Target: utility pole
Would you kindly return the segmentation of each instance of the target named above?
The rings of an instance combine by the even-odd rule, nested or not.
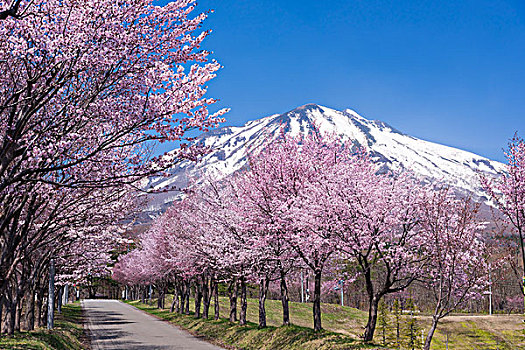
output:
[[[341,306],[344,306],[344,281],[342,280],[340,280],[340,290],[341,302]]]
[[[485,295],[488,295],[489,307],[489,315],[492,315],[493,311],[492,306],[492,288],[491,269],[491,265],[489,262],[488,280],[489,278],[489,290],[482,293]]]
[[[310,298],[309,283],[309,276],[307,273],[306,280],[306,284],[305,297],[305,301],[308,302]]]
[[[491,265],[489,262],[489,315],[492,315],[493,310],[492,309],[492,287],[491,270]]]
[[[523,286],[524,302],[524,311],[525,309],[525,276],[523,276]],[[524,321],[525,323],[525,320]]]
[[[54,325],[54,310],[55,288],[55,268],[54,259],[50,259],[49,275],[49,279],[48,302],[48,312],[47,325],[47,329],[53,329]]]
[[[69,286],[67,283],[64,287],[63,299],[63,303],[65,306],[68,302],[69,296]]]
[[[301,280],[301,303],[304,303],[304,287],[303,272],[301,268],[300,278]]]

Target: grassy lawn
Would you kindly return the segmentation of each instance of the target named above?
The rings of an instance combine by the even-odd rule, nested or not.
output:
[[[467,315],[458,315],[445,318],[438,326],[438,330],[433,345],[433,349],[446,349],[445,341],[447,333],[449,338],[449,349],[500,349],[508,350],[525,349],[525,324],[523,315],[496,315],[492,316],[484,315],[473,316]],[[427,330],[430,323],[429,318],[424,318],[422,322],[423,326],[427,325]]]
[[[197,320],[192,317],[169,314],[169,310],[157,310],[153,305],[144,305],[133,301],[132,304],[146,311],[171,321],[195,333],[210,338],[217,338],[226,344],[236,344],[237,348],[248,349],[317,349],[342,349],[365,348],[359,339],[367,320],[367,313],[358,309],[331,304],[322,304],[322,320],[325,331],[320,334],[313,333],[311,304],[290,303],[290,316],[293,327],[279,327],[282,322],[282,312],[280,300],[266,300],[268,330],[258,330],[256,326],[258,319],[258,299],[248,299],[248,309],[247,318],[250,323],[246,328],[231,324],[225,319],[216,322]],[[523,315],[505,315],[489,316],[463,315],[459,316],[451,316],[442,320],[434,337],[432,349],[438,350],[446,349],[446,340],[448,334],[448,348],[457,350],[488,349],[508,350],[525,349],[525,324]],[[229,300],[223,296],[220,300],[220,317],[227,317],[229,313]],[[430,317],[420,316],[417,320],[419,328],[423,330],[425,336],[430,324]],[[393,318],[390,318],[387,338],[391,340],[395,339]],[[377,330],[375,344],[381,344],[379,329]],[[172,299],[169,295],[165,303],[168,308]],[[213,316],[213,303],[210,309],[210,316]],[[193,300],[190,304],[190,311],[193,311]],[[391,344],[387,348],[397,348]],[[405,321],[401,320],[401,328]]]
[[[0,349],[64,349],[78,350],[89,349],[88,340],[84,331],[82,323],[82,310],[79,303],[64,305],[61,314],[56,314],[55,321],[55,329],[49,331],[43,328],[28,332],[23,332],[15,333],[15,337],[0,337]]]

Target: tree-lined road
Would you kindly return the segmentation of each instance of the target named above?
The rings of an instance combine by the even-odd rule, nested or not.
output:
[[[86,314],[86,324],[91,336],[91,344],[93,349],[109,349],[113,350],[120,349],[132,350],[139,349],[160,349],[164,350],[179,349],[203,350],[222,349],[207,342],[200,340],[176,327],[121,302],[114,300],[85,300],[81,303]]]

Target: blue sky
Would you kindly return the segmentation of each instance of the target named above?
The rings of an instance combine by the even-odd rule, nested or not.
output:
[[[301,0],[198,0],[198,10],[214,9],[204,27],[214,30],[204,45],[225,68],[210,85],[209,96],[220,98],[220,106],[228,106],[232,111],[226,116],[228,125],[240,125],[249,120],[276,113],[283,113],[305,103],[315,103],[338,109],[352,108],[366,118],[382,120],[404,132],[420,138],[464,149],[498,160],[504,160],[502,149],[517,130],[525,138],[525,2],[521,0],[402,1],[362,0],[331,0],[319,1]]]

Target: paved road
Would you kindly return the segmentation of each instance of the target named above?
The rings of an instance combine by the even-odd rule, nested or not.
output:
[[[174,349],[201,350],[217,350],[221,348],[200,340],[176,327],[158,319],[124,303],[114,300],[83,300],[82,305],[86,313],[87,319],[86,323],[91,335],[93,349],[109,349],[113,350],[120,349],[125,350],[151,349],[168,350]]]

